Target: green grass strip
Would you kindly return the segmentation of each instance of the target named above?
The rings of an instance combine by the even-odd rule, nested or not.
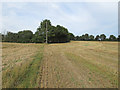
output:
[[[32,88],[36,87],[37,83],[37,79],[39,76],[38,77],[40,66],[41,66],[41,62],[43,57],[43,52],[40,51],[43,51],[42,48],[40,48],[37,54],[34,58],[33,60],[27,69],[25,74],[23,75],[25,76],[20,77],[19,80],[20,80],[17,86],[18,87],[31,88]]]
[[[38,46],[40,45],[36,46],[38,49],[38,51],[37,51],[35,56],[30,58],[34,58],[31,60],[27,60],[21,65],[23,66],[18,66],[16,65],[12,68],[8,68],[8,70],[6,71],[4,71],[3,75],[2,79],[3,77],[3,83],[2,81],[3,87],[4,88],[17,88],[15,87],[20,88],[32,88],[37,87],[38,83],[37,82],[37,78],[40,76],[38,75],[40,71],[41,61],[42,63],[43,53],[44,45],[42,45]]]

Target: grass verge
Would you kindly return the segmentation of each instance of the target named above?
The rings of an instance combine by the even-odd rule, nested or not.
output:
[[[44,46],[37,46],[37,48],[39,48],[37,53],[33,58],[32,60],[27,60],[19,66],[16,65],[11,68],[9,68],[5,71],[3,73],[3,88],[17,88],[15,87],[20,88],[34,88],[38,86],[36,86],[37,84],[37,78],[39,73],[39,69],[41,65],[41,63],[43,56],[43,50]]]

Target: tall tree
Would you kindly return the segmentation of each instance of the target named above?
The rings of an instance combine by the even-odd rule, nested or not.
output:
[[[100,40],[103,41],[107,38],[106,37],[105,34],[101,34],[100,36]]]
[[[48,33],[51,27],[51,23],[50,20],[44,19],[46,20],[44,20],[41,22],[39,27],[38,27],[33,39],[34,40],[36,41],[34,42],[41,42],[39,43],[44,42],[46,41],[46,30],[47,28],[47,33]]]
[[[32,42],[33,32],[29,30],[25,30],[23,31],[19,31],[18,34],[18,41],[16,42],[24,43],[28,43]]]
[[[9,42],[17,42],[18,34],[17,33],[7,32],[6,36],[5,34],[4,37],[4,41]]]
[[[119,34],[117,39],[118,39],[119,42],[120,40],[120,36]]]
[[[85,40],[85,35],[84,34],[80,37],[82,39],[80,40]]]
[[[36,31],[34,36],[32,40],[34,41],[32,42],[45,42],[46,40],[46,27],[47,29],[47,34],[48,42],[50,43],[57,42],[55,43],[62,42],[69,42],[70,40],[69,32],[68,32],[67,28],[63,27],[64,26],[57,25],[56,27],[51,25],[51,24],[50,20],[46,20],[48,19],[44,20],[40,23],[40,25],[37,29],[37,31]]]
[[[56,27],[55,33],[57,41],[58,42],[69,42],[70,41],[69,38],[69,32],[68,31],[65,27],[58,25]]]
[[[95,38],[96,41],[99,41],[100,40],[100,36],[98,34]]]
[[[93,41],[94,40],[94,36],[92,35],[90,35],[89,38],[89,40]]]
[[[79,36],[76,36],[75,39],[77,41],[79,41]]]
[[[109,40],[112,41],[116,41],[117,40],[115,36],[114,35],[110,35]]]
[[[89,34],[86,33],[84,36],[84,38],[86,41],[89,40]]]
[[[55,31],[56,29],[56,27],[55,26],[51,26],[50,30],[49,28],[48,37],[48,42],[51,43],[56,42],[56,37],[57,39]]]
[[[75,36],[74,37],[73,33],[69,33],[69,36],[70,40],[74,40]]]

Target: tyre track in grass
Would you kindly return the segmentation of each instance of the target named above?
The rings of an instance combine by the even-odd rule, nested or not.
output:
[[[17,53],[12,52],[14,53],[13,57],[11,54],[11,58],[12,56],[14,60],[14,55],[15,57],[19,54],[20,54],[19,57],[20,55],[23,60],[19,59],[21,60],[21,63],[19,64],[14,64],[13,67],[10,68],[9,66],[8,70],[2,71],[4,72],[3,75],[4,76],[3,79],[4,83],[3,81],[3,87],[8,88],[22,87],[22,88],[26,87],[30,87],[32,86],[31,84],[35,82],[36,80],[40,65],[35,63],[39,62],[40,63],[42,58],[42,45],[35,45],[33,44],[29,45],[29,47],[25,44],[23,45],[22,43],[22,48],[23,46],[22,50],[15,52]],[[15,44],[17,49],[18,47],[19,49],[19,44]],[[38,50],[38,53],[36,48],[39,48],[41,51],[39,52]],[[34,73],[34,75],[32,76],[31,73]],[[32,77],[32,79],[30,81],[30,77]],[[35,69],[33,72],[33,68],[35,68]],[[23,85],[22,83],[24,82],[25,84]],[[34,87],[37,85],[33,86]],[[25,56],[24,54],[25,52]],[[27,56],[26,54],[27,52]],[[27,85],[28,83],[29,85]],[[31,52],[28,52],[29,51]]]
[[[55,76],[55,63],[54,65],[55,61],[54,63],[54,58],[52,58],[53,56],[53,52],[51,52],[53,51],[49,52],[49,54],[52,59],[49,59],[49,64],[48,62],[49,68],[49,75],[48,80],[49,82],[48,87],[50,88],[57,87],[56,84],[55,80],[56,82]],[[48,49],[49,51],[49,48]]]
[[[48,62],[48,58],[45,56],[48,55],[48,54],[49,53],[44,51],[44,56],[42,66],[41,74],[41,78],[39,86],[42,88],[48,88],[49,80],[47,79],[51,76],[49,75],[50,73],[50,63]]]
[[[41,61],[43,56],[43,52],[41,52],[42,51],[42,48],[45,48],[43,46],[39,48],[40,51],[38,51],[37,55],[35,57],[32,61],[30,65],[27,69],[25,73],[22,77],[20,77],[18,82],[19,82],[18,86],[17,84],[14,86],[19,87],[28,87],[28,88],[32,87],[36,87],[37,83],[37,78],[39,74],[40,64],[41,66]]]
[[[86,52],[87,54],[87,49],[85,49],[86,51],[84,51],[85,46],[84,48],[81,48],[76,45],[73,46],[70,42],[70,46],[69,44],[51,44],[45,46],[44,55],[44,64],[42,65],[45,65],[43,71],[44,71],[43,74],[44,75],[42,79],[44,81],[43,83],[45,88],[64,88],[100,88],[111,87],[115,87],[117,86],[112,86],[111,82],[109,82],[109,78],[106,79],[105,74],[103,76],[102,71],[103,73],[107,70],[103,70],[101,66],[90,61],[88,61],[90,60],[82,57],[86,56],[82,54],[80,55],[79,55],[79,50]],[[76,47],[81,49],[77,50],[76,50],[78,53],[74,52],[74,50]],[[109,74],[111,73],[107,72],[108,75],[111,75]],[[69,53],[69,55],[66,55],[66,53]],[[67,45],[67,47],[65,46]],[[92,60],[92,57],[91,58]]]
[[[59,88],[64,87],[62,84],[66,82],[63,81],[63,83],[62,82],[62,80],[66,79],[65,77],[64,79],[63,73],[65,73],[61,70],[64,68],[61,67],[61,63],[59,63],[59,58],[60,60],[58,53],[54,52],[56,51],[51,50],[51,51],[53,55],[51,55],[55,57],[51,57],[53,58],[49,61],[52,62],[51,64],[53,68],[53,76],[52,74],[53,79],[53,83],[56,88]]]
[[[49,48],[50,47],[46,46],[47,49],[45,49],[44,56],[44,62],[45,68],[44,66],[45,70],[44,68],[45,72],[44,75],[43,73],[44,77],[43,79],[45,86],[45,88],[53,86],[52,89],[53,87],[58,88],[59,87],[58,84],[58,80],[56,74],[57,76],[57,73],[56,68],[57,68],[56,64],[56,60],[53,55],[51,58],[52,52],[51,50],[49,53]]]
[[[82,62],[80,58],[80,56],[76,56],[76,55],[72,53],[68,56],[70,56],[69,59],[70,57],[72,61],[73,59],[72,63],[74,61],[76,64],[77,66],[81,64],[79,63],[82,63],[81,67],[82,66],[81,68],[85,68],[83,69],[87,72],[92,72],[90,71],[95,72],[91,74],[93,75],[90,75],[86,73],[86,74],[89,79],[89,76],[91,80],[89,80],[93,82],[89,83],[87,84],[92,84],[89,86],[94,87],[115,87],[111,85],[113,84],[109,83],[108,83],[110,78],[107,77],[108,78],[104,78],[105,75],[106,77],[105,73],[108,75],[110,73],[108,71],[104,72],[102,72],[106,70],[101,70],[98,66],[91,63],[83,59],[82,58]],[[80,60],[79,62],[77,62],[75,61]],[[84,74],[83,71],[82,74]],[[92,81],[93,80],[95,81]]]
[[[74,75],[72,75],[71,68],[69,67],[73,66],[69,63],[65,63],[62,61],[67,59],[61,54],[61,50],[60,52],[56,50],[60,49],[58,48],[53,50],[54,46],[46,46],[46,48],[47,54],[46,52],[44,56],[44,60],[45,62],[48,56],[49,58],[49,65],[52,65],[52,69],[50,70],[52,74],[51,76],[53,77],[53,83],[51,83],[55,88],[68,87],[66,86],[71,87],[77,87],[77,83],[76,85],[77,80],[76,80]],[[50,55],[51,51],[53,55],[52,56]],[[45,80],[47,80],[45,79],[47,78],[42,78]],[[45,77],[48,75],[43,76]],[[62,84],[65,83],[67,84]],[[44,81],[46,82],[48,81],[46,81]]]
[[[39,73],[38,82],[38,88],[42,88],[41,87],[40,84],[41,86],[42,74],[43,70],[43,66],[41,65]]]
[[[44,68],[45,72],[44,70],[44,77],[45,75],[44,80],[45,80],[44,83],[44,88],[48,88],[48,59],[46,59],[45,62],[45,70]]]
[[[41,73],[41,77],[40,84],[40,88],[44,88],[44,79],[43,81],[44,75],[44,60],[43,60]]]

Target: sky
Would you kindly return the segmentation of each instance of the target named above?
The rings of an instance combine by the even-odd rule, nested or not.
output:
[[[118,3],[116,2],[2,2],[2,28],[0,32],[4,33],[7,31],[16,32],[24,30],[30,30],[34,33],[39,26],[41,21],[42,21],[45,19],[49,19],[54,26],[59,25],[66,27],[69,31],[75,35],[81,35],[86,33],[94,35],[106,34],[107,37],[112,34],[116,36],[118,35]]]

